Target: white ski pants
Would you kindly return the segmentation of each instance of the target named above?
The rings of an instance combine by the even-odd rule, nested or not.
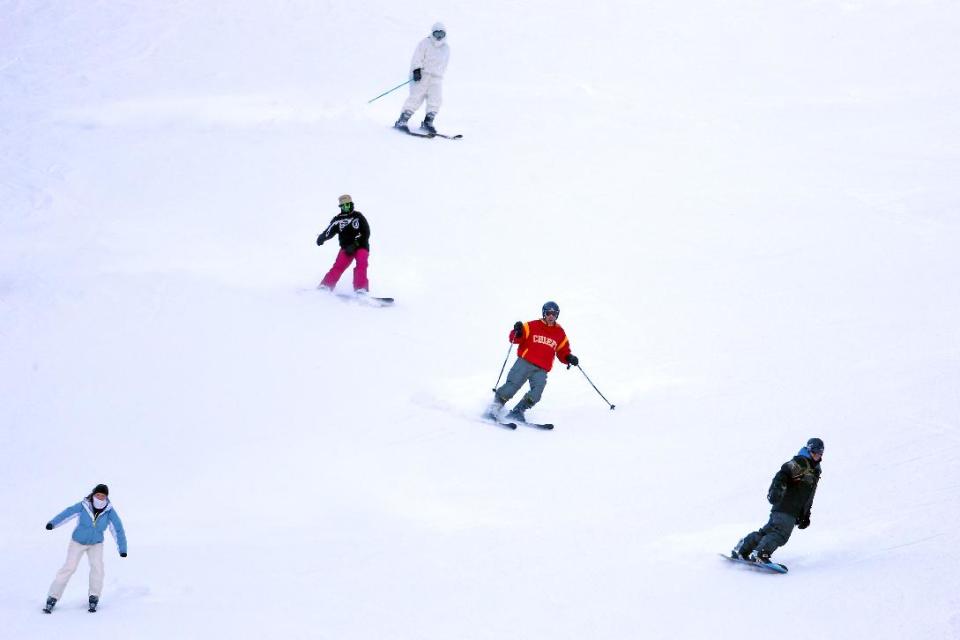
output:
[[[442,103],[442,84],[443,78],[429,74],[424,74],[420,81],[410,83],[410,94],[403,106],[404,111],[415,112],[426,99],[426,113],[437,113]]]
[[[68,549],[66,561],[59,571],[50,587],[48,595],[60,599],[67,584],[73,574],[76,570],[82,556],[87,554],[90,567],[88,595],[101,596],[104,579],[103,543],[91,545],[84,545],[71,540]]]

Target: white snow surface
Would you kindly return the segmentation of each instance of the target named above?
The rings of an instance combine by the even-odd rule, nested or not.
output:
[[[157,638],[496,639],[757,638],[784,633],[828,639],[960,638],[960,295],[960,43],[960,5],[949,1],[661,2],[433,2],[248,0],[67,2],[7,0],[0,4],[0,477],[6,496],[0,527],[0,634],[5,638]],[[552,298],[584,370],[617,408],[611,412],[578,370],[556,366],[532,419],[557,423],[554,432],[501,430],[478,420],[507,351],[506,336],[514,321],[534,319]],[[769,478],[812,435],[825,439],[826,453],[811,525],[775,554],[791,573],[768,576],[717,557],[766,520]],[[45,523],[100,482],[107,483],[130,540],[127,559],[106,539],[107,579],[99,614],[85,614],[87,566],[82,564],[52,617],[39,612],[73,527],[44,531]],[[438,126],[463,140],[419,140],[390,130],[407,91],[365,102],[404,79],[411,50],[436,19],[447,23],[452,54]],[[372,224],[372,291],[399,299],[387,310],[348,304],[313,289],[333,260],[334,248],[313,243],[347,192]]]

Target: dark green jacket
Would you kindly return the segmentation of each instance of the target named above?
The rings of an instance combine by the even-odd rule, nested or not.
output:
[[[798,519],[809,517],[812,504],[821,473],[820,464],[803,455],[797,455],[791,460],[783,464],[777,475],[778,479],[787,487],[783,497],[770,510],[791,514]]]

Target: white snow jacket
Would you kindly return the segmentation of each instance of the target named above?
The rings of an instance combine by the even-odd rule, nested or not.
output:
[[[446,38],[438,40],[432,36],[432,32],[438,30],[446,31],[443,23],[438,22],[434,24],[431,30],[431,35],[425,38],[417,45],[411,61],[410,72],[419,67],[424,75],[428,74],[439,78],[443,77],[449,61],[450,49],[446,42]]]

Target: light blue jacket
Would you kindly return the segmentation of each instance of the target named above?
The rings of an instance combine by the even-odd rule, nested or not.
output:
[[[109,528],[116,541],[121,554],[127,554],[127,542],[121,519],[108,500],[106,507],[95,517],[91,499],[88,497],[69,507],[53,518],[50,522],[55,528],[75,518],[79,519],[72,535],[72,539],[80,544],[89,545],[98,544],[104,542],[104,532]]]

